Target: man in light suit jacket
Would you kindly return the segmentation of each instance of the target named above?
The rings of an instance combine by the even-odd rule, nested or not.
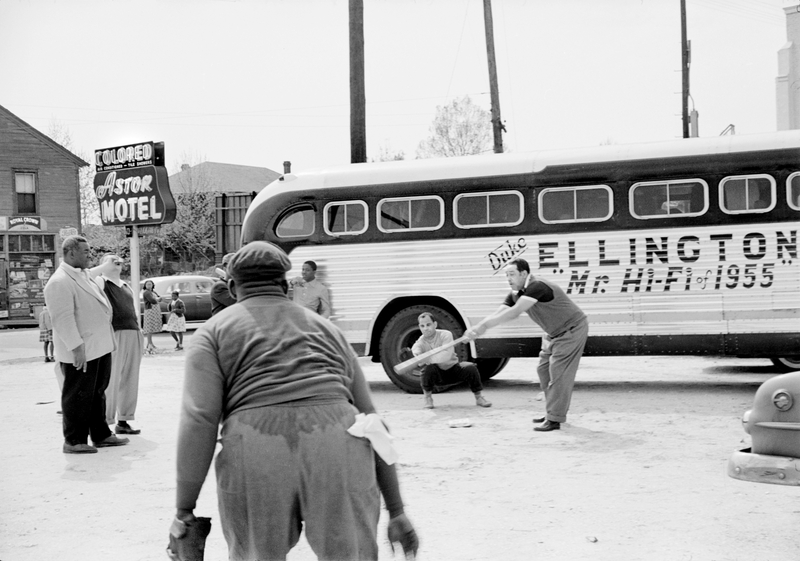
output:
[[[63,261],[45,285],[44,296],[52,320],[55,357],[64,375],[62,397],[64,453],[96,453],[98,448],[127,444],[129,440],[112,434],[106,422],[105,391],[109,383],[111,368],[111,353],[116,348],[111,321],[112,309],[106,298],[89,274],[90,248],[86,238],[71,235],[62,243]],[[94,446],[87,444],[90,435]]]

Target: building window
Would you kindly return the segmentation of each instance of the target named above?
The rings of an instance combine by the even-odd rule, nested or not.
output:
[[[518,224],[522,221],[523,213],[523,198],[521,193],[514,191],[504,191],[502,192],[490,192],[458,195],[454,201],[454,222],[460,228],[476,228],[494,226],[513,226]]]
[[[766,212],[775,206],[775,180],[770,175],[754,175],[752,176],[743,176],[727,177],[720,182],[720,207],[724,212],[732,214]]]
[[[545,223],[584,222],[597,222],[609,219],[613,213],[612,192],[609,186],[603,185],[596,185],[592,186],[586,186],[562,188],[549,188],[542,191],[539,196],[539,207],[540,219]]]
[[[27,172],[17,172],[14,177],[15,181],[16,201],[17,203],[16,214],[37,214],[35,179],[35,174]]]
[[[705,181],[696,179],[690,180],[654,182],[646,182],[634,184],[630,191],[630,212],[635,218],[646,219],[656,218],[697,216],[704,213],[708,207],[708,188]]]
[[[348,201],[344,202],[329,203],[326,207],[324,213],[324,228],[326,233],[336,236],[343,235],[353,235],[360,234],[366,231],[368,214],[367,204],[362,201]]]
[[[429,231],[441,228],[444,222],[444,207],[442,199],[436,196],[425,196],[421,197],[397,198],[383,199],[378,203],[377,212],[379,219],[378,227],[381,231],[389,233],[415,231]]]

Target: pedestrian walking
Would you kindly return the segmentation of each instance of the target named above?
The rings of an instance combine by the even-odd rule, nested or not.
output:
[[[153,343],[152,338],[152,334],[162,332],[162,317],[159,304],[161,297],[155,291],[155,286],[152,280],[146,280],[144,284],[142,297],[144,302],[143,326],[142,330],[147,342],[145,350],[148,354],[153,354],[157,348]]]
[[[53,354],[53,338],[52,321],[47,306],[44,306],[39,315],[39,331],[40,329],[39,341],[43,342],[44,362],[54,362],[55,360]]]
[[[186,331],[185,312],[185,303],[180,299],[178,290],[171,293],[172,299],[169,305],[170,314],[167,323],[164,327],[164,331],[169,331],[176,343],[175,350],[183,350],[183,335]]]

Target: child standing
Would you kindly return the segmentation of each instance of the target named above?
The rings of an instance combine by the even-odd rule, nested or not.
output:
[[[177,344],[174,350],[183,350],[183,335],[186,330],[185,315],[185,304],[179,297],[179,291],[172,291],[172,300],[169,305],[170,315],[164,330],[170,332]]]
[[[45,305],[39,315],[39,324],[40,334],[39,339],[43,344],[44,355],[45,357],[44,362],[54,362],[53,349],[53,334],[51,318],[48,310]]]

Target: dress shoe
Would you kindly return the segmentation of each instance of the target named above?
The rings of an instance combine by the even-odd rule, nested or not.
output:
[[[476,405],[478,406],[487,408],[492,406],[492,404],[482,396],[480,396],[476,398]]]
[[[538,417],[533,419],[532,422],[536,424],[542,423],[546,421],[546,417],[542,416],[543,417]]]
[[[115,427],[114,432],[117,434],[126,434],[135,435],[140,434],[141,430],[139,429],[134,429],[125,423],[125,425],[117,424]]]
[[[112,435],[99,442],[94,443],[95,447],[99,448],[106,447],[119,446],[124,445],[129,443],[129,438],[120,438],[114,435]]]
[[[560,429],[560,423],[548,420],[547,419],[544,423],[537,427],[534,427],[534,431],[546,432]]]
[[[69,444],[65,442],[63,445],[63,453],[68,454],[78,454],[97,453],[97,448],[88,444],[83,443],[75,444]]]

